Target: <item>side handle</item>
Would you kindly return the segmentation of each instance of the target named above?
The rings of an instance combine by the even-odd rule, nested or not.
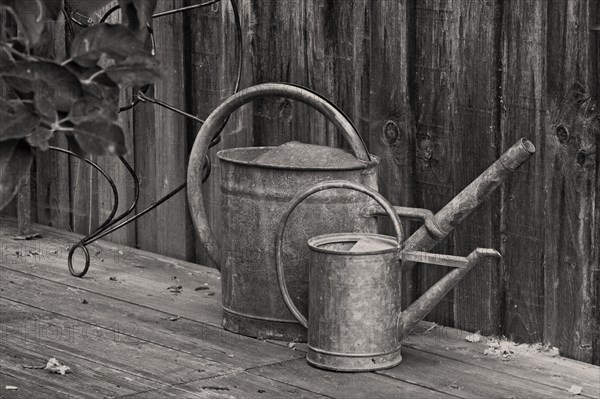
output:
[[[216,108],[208,117],[202,126],[194,142],[187,169],[187,191],[191,217],[200,239],[205,246],[212,260],[216,263],[219,270],[221,266],[219,245],[209,225],[205,207],[202,186],[203,167],[210,143],[229,116],[233,112],[245,104],[259,98],[272,97],[284,97],[300,101],[310,106],[320,112],[342,132],[351,152],[366,166],[372,162],[370,156],[362,139],[346,115],[345,115],[327,99],[310,90],[296,86],[280,83],[266,83],[250,87],[240,91],[227,99]]]
[[[283,259],[283,238],[287,222],[291,214],[298,205],[311,195],[325,190],[334,189],[348,189],[360,192],[369,196],[377,202],[390,216],[397,235],[398,245],[403,239],[403,232],[400,221],[391,204],[378,192],[366,186],[348,181],[338,180],[322,182],[304,191],[297,194],[291,201],[283,214],[278,226],[275,243],[276,263],[276,269],[280,290],[287,307],[294,316],[303,326],[308,328],[308,322],[306,317],[298,310],[290,296],[286,285],[282,257]]]

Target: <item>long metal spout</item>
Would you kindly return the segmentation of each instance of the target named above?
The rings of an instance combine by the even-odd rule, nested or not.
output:
[[[413,251],[426,251],[432,248],[439,241],[444,238],[489,195],[496,189],[518,168],[535,153],[535,146],[529,141],[523,138],[510,148],[496,161],[436,214],[431,220],[419,229],[402,244],[402,250]],[[406,263],[405,267],[411,265]]]
[[[412,330],[458,283],[483,257],[490,257],[501,258],[500,253],[492,249],[478,248],[465,258],[443,255],[438,257],[447,258],[435,263],[450,266],[457,267],[441,279],[399,315],[398,324],[399,337],[400,339],[411,332]],[[424,253],[416,252],[405,252],[400,254],[400,258],[407,259],[417,257]]]

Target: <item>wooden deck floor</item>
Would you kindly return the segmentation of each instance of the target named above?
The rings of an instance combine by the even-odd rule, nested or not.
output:
[[[88,275],[82,279],[71,277],[66,268],[67,247],[76,239],[76,235],[36,226],[43,238],[16,242],[15,222],[0,218],[0,398],[100,398],[117,397],[140,398],[424,398],[558,398],[575,397],[567,391],[574,385],[582,387],[581,397],[600,398],[600,368],[544,353],[508,346],[514,353],[507,356],[484,355],[487,342],[473,343],[465,341],[466,332],[424,324],[404,342],[402,364],[395,368],[375,373],[346,374],[322,371],[311,367],[304,360],[303,344],[291,349],[286,343],[265,341],[231,334],[221,329],[220,292],[219,274],[212,269],[104,242],[90,246],[92,261]],[[35,367],[44,365],[53,356],[72,369],[72,373],[62,376]],[[16,386],[18,390],[7,390],[5,386]],[[170,288],[182,286],[179,293]]]

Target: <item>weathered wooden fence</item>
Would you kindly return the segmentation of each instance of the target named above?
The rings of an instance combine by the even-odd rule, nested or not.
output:
[[[505,257],[498,263],[481,264],[431,313],[430,320],[468,330],[504,335],[522,342],[546,342],[558,347],[567,356],[600,365],[600,253],[599,92],[600,2],[596,0],[427,0],[239,0],[242,15],[244,68],[242,86],[271,81],[292,82],[311,87],[333,100],[352,117],[372,153],[381,157],[381,190],[394,204],[423,207],[437,211],[521,136],[531,139],[539,151],[507,184],[435,249],[445,253],[465,255],[478,245],[499,248]],[[232,92],[236,68],[234,22],[230,4],[225,0],[208,8],[155,20],[157,54],[165,68],[165,79],[154,87],[150,95],[204,117]],[[129,158],[141,179],[140,210],[185,180],[187,155],[199,125],[150,104],[142,104],[132,112],[123,113],[121,121],[128,132]],[[110,189],[89,168],[60,154],[46,153],[38,156],[33,187],[35,221],[85,233],[106,217],[111,207]],[[340,144],[335,131],[323,118],[303,105],[283,99],[257,101],[234,114],[216,150],[235,146],[279,144],[293,139],[331,145]],[[183,192],[163,206],[110,236],[111,240],[184,259],[208,263],[202,246],[195,238]],[[444,268],[423,266],[405,275],[406,299],[415,297],[445,273]],[[121,194],[121,210],[133,196],[131,180],[123,167],[113,158],[95,159],[113,175]],[[208,184],[211,221],[219,229],[218,163]],[[159,7],[167,10],[185,4],[180,0],[160,0]]]

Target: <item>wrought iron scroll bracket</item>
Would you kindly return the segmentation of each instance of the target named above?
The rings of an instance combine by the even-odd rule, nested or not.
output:
[[[119,194],[113,179],[98,164],[67,149],[52,146],[48,149],[77,158],[86,163],[99,172],[102,177],[107,181],[111,188],[114,200],[110,215],[97,228],[81,239],[70,248],[68,255],[68,270],[74,277],[82,277],[88,272],[90,265],[90,254],[87,246],[96,241],[134,221],[156,208],[174,196],[186,187],[186,182],[180,185],[144,209],[132,215],[137,205],[140,194],[140,187],[139,180],[135,171],[123,156],[118,155],[119,159],[133,179],[134,191],[134,198],[127,210],[116,216],[119,205]],[[141,102],[148,102],[169,110],[199,123],[205,122],[198,117],[146,94],[149,86],[145,86],[136,93],[132,102],[120,108],[118,112],[125,112],[133,108]],[[238,43],[237,50],[237,74],[233,93],[237,93],[240,87],[241,77],[243,66],[243,47],[240,17],[236,0],[229,0],[234,16]],[[156,18],[214,5],[222,0],[211,0],[202,3],[156,13],[151,17]],[[89,26],[94,23],[92,19],[79,13],[72,9],[66,16],[67,21],[83,27]],[[85,259],[85,264],[80,271],[75,270],[74,264],[74,255],[77,249],[81,250]],[[208,179],[211,169],[210,159],[207,154],[203,166],[203,183]],[[220,134],[228,122],[228,117],[211,141],[210,148],[220,143]],[[103,23],[111,15],[119,9],[118,5],[108,10],[98,22]],[[152,27],[148,25],[151,43],[151,53],[155,55],[155,42]]]

